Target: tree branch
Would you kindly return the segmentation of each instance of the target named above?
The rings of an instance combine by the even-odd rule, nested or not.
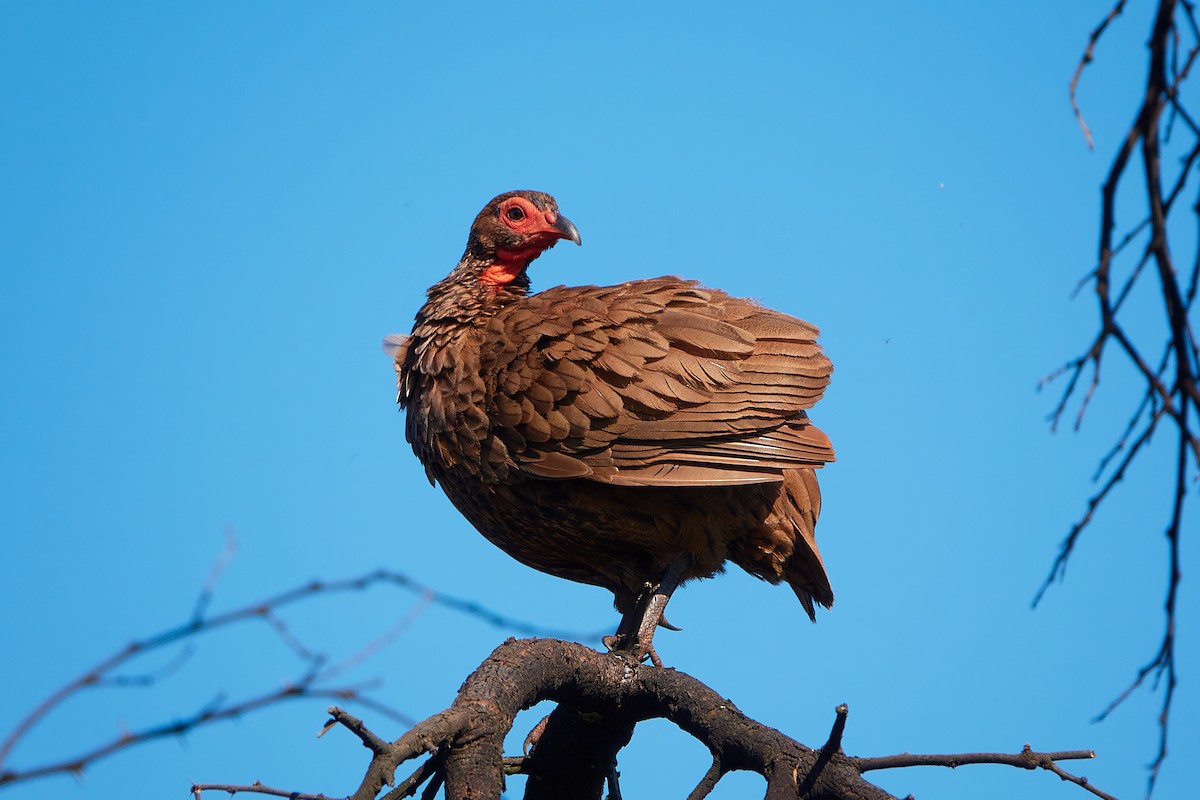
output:
[[[1167,751],[1168,727],[1175,686],[1175,658],[1176,604],[1181,577],[1179,555],[1186,490],[1200,465],[1200,436],[1193,426],[1200,410],[1200,350],[1189,318],[1200,277],[1200,245],[1195,248],[1187,291],[1182,289],[1169,242],[1169,216],[1200,155],[1200,126],[1181,101],[1180,89],[1200,55],[1200,31],[1191,0],[1158,0],[1148,45],[1149,61],[1144,91],[1134,120],[1119,147],[1103,184],[1098,265],[1093,273],[1100,320],[1099,330],[1086,352],[1051,375],[1044,383],[1066,373],[1070,376],[1063,395],[1050,417],[1055,428],[1072,397],[1078,396],[1079,377],[1090,363],[1093,369],[1091,385],[1080,400],[1077,427],[1099,383],[1100,363],[1107,345],[1112,341],[1142,378],[1133,414],[1101,461],[1093,479],[1104,482],[1060,546],[1049,575],[1035,594],[1035,606],[1052,583],[1063,576],[1068,560],[1100,507],[1142,453],[1162,421],[1178,431],[1171,521],[1167,527],[1168,567],[1164,633],[1156,654],[1137,673],[1132,682],[1097,718],[1104,719],[1150,677],[1153,685],[1166,678],[1160,716],[1157,755],[1149,770],[1148,793],[1152,792]],[[1165,353],[1155,369],[1145,359],[1139,346],[1116,318],[1135,285],[1145,276],[1148,263],[1157,277],[1162,319],[1169,332]],[[1115,211],[1130,157],[1140,143],[1147,213],[1114,248]],[[1110,22],[1123,11],[1124,3],[1119,1],[1091,34],[1087,49],[1070,82],[1071,105],[1091,147],[1091,137],[1075,99],[1082,70],[1093,58],[1095,44]],[[1149,236],[1143,254],[1124,279],[1115,301],[1110,297],[1115,256],[1144,231]],[[1181,131],[1192,138],[1173,178],[1164,182],[1162,150],[1172,133],[1174,120],[1182,121]],[[1170,111],[1166,128],[1160,124],[1164,110]],[[1191,208],[1200,222],[1199,202]],[[1190,36],[1185,55],[1182,39]]]
[[[264,795],[289,798],[289,800],[340,800],[321,794],[313,794],[276,789],[256,781],[249,785],[215,784],[195,784],[190,788],[195,800],[201,800],[203,791],[223,791],[231,796],[239,793],[254,793]]]
[[[707,796],[727,771],[750,770],[767,779],[766,797],[814,800],[894,800],[890,794],[860,777],[868,770],[924,765],[999,764],[1050,771],[1104,798],[1112,798],[1058,767],[1056,761],[1095,757],[1091,751],[999,753],[853,758],[840,752],[848,709],[840,705],[828,742],[818,752],[742,714],[734,705],[700,682],[676,670],[643,665],[617,653],[599,653],[581,645],[547,639],[506,640],[465,682],[450,708],[418,724],[390,744],[368,730],[360,720],[337,708],[329,709],[334,721],[352,732],[373,752],[363,779],[349,800],[372,800],[392,779],[397,766],[424,753],[437,754],[384,798],[394,800],[411,795],[424,780],[444,777],[447,800],[500,795],[505,774],[518,771],[529,775],[525,798],[552,797],[598,798],[606,781],[612,798],[618,797],[616,752],[627,743],[636,723],[651,718],[666,718],[707,746],[714,762],[689,797],[698,800]],[[546,699],[559,703],[528,758],[504,759],[502,743],[517,713]]]
[[[973,753],[938,755],[924,755],[902,754],[892,756],[854,759],[861,772],[884,769],[919,766],[938,766],[952,768],[970,764],[999,764],[1033,770],[1039,768],[1051,771],[1062,779],[1083,787],[1093,794],[1106,800],[1116,800],[1116,798],[1100,790],[1091,784],[1086,777],[1077,777],[1065,771],[1058,765],[1057,761],[1095,758],[1095,752],[1085,750],[1042,753],[1034,752],[1027,743],[1019,754],[992,753]]]
[[[1083,55],[1070,82],[1069,93],[1071,105],[1089,148],[1094,150],[1094,144],[1091,132],[1084,119],[1076,97],[1076,93],[1079,81],[1086,66],[1094,60],[1094,52],[1096,44],[1110,23],[1122,13],[1126,0],[1119,0],[1102,21],[1090,34],[1087,46]]]
[[[514,631],[564,635],[597,642],[602,632],[566,632],[549,630],[496,613],[480,604],[433,590],[400,573],[380,569],[357,577],[330,581],[315,580],[234,610],[208,615],[215,588],[236,549],[236,538],[227,530],[227,541],[202,589],[187,622],[131,642],[83,672],[36,704],[0,742],[0,787],[64,773],[78,775],[95,762],[126,749],[166,737],[184,735],[200,727],[296,699],[319,699],[364,705],[410,726],[413,720],[366,695],[361,687],[332,685],[328,682],[372,656],[402,632],[433,604],[475,617],[490,625]],[[188,717],[166,721],[132,732],[124,731],[93,747],[54,761],[19,769],[5,768],[14,749],[35,727],[69,700],[87,690],[117,687],[152,687],[175,671],[192,654],[192,642],[203,635],[245,623],[263,622],[300,660],[300,673],[289,683],[231,703],[221,694]],[[355,654],[331,667],[325,667],[328,657],[302,643],[279,614],[282,610],[309,600],[333,594],[364,591],[380,585],[396,587],[420,596],[417,604],[394,627]],[[141,675],[120,675],[115,672],[135,659],[182,642],[186,645],[164,669]]]

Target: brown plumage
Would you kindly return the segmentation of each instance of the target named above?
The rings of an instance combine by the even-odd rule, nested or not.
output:
[[[559,214],[554,198],[539,192],[512,192],[493,199],[474,221],[464,256],[449,276],[431,288],[409,337],[389,337],[398,376],[399,402],[407,411],[407,437],[428,473],[476,529],[511,556],[545,573],[610,589],[625,619],[615,644],[653,654],[650,637],[674,585],[720,572],[727,559],[771,583],[787,582],[812,618],[815,602],[829,607],[834,599],[814,537],[821,498],[813,470],[834,459],[833,447],[804,411],[820,399],[833,368],[816,342],[818,330],[806,322],[680,278],[665,277],[610,286],[558,287],[530,295],[526,267],[562,237],[580,242],[576,227]],[[661,584],[656,607],[646,589]]]

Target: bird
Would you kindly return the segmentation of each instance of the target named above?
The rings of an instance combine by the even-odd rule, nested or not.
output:
[[[431,484],[439,485],[459,512],[486,538],[521,563],[554,576],[611,590],[621,623],[605,645],[662,666],[652,640],[657,626],[679,630],[665,620],[665,606],[678,585],[722,573],[727,561],[772,584],[787,583],[814,622],[816,605],[831,607],[834,597],[814,533],[822,505],[815,470],[836,459],[829,439],[806,413],[821,398],[833,372],[813,324],[685,278],[666,276],[603,286],[559,286],[531,294],[530,263],[563,240],[581,244],[579,231],[548,193],[514,190],[491,199],[473,221],[463,256],[447,277],[430,287],[409,334],[385,336],[384,349],[394,357],[399,405],[406,414],[405,433]]]

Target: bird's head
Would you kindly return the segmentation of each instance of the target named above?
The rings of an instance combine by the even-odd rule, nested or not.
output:
[[[559,213],[556,201],[548,194],[532,191],[514,191],[497,196],[484,207],[472,224],[465,257],[483,266],[478,279],[498,290],[521,278],[524,283],[524,273],[530,262],[563,238],[581,244],[580,235],[573,223]]]

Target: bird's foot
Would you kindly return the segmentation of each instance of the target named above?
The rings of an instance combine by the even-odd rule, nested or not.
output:
[[[663,621],[663,615],[673,587],[663,592],[664,587],[660,586],[651,596],[634,637],[630,649],[640,662],[648,658],[654,666],[663,667],[662,662],[653,646],[653,639],[656,629]]]
[[[540,720],[529,733],[526,737],[523,744],[523,754],[528,756],[537,745],[541,738],[545,733],[550,715],[547,715]]]
[[[658,585],[646,584],[634,607],[636,610],[624,616],[615,635],[606,637],[602,641],[611,652],[630,653],[639,663],[648,659],[653,665],[661,667],[663,663],[653,646],[654,633],[659,626],[672,630],[681,630],[667,621],[664,614],[666,606],[673,592],[679,584],[687,562],[681,558],[669,565]]]
[[[622,633],[601,638],[602,642],[609,652],[613,653],[630,655],[639,663],[649,660],[654,666],[663,666],[661,659],[655,650],[651,641],[643,641],[639,639],[632,639]]]
[[[646,641],[644,642],[639,640],[631,650],[632,653],[639,663],[649,660],[652,665],[658,667],[663,667],[664,665],[653,646],[652,641]]]

